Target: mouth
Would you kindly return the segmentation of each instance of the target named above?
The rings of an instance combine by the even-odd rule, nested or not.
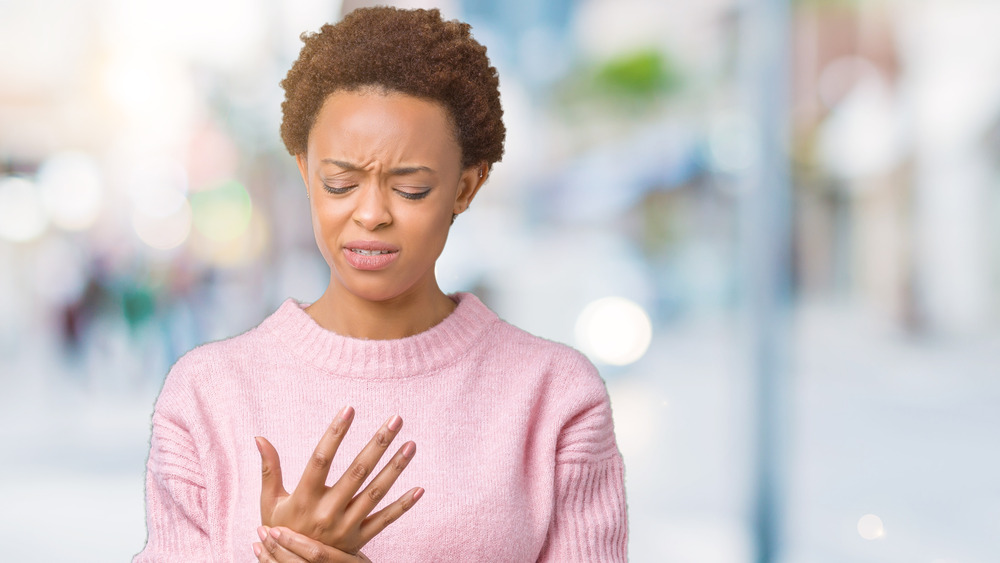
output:
[[[343,244],[343,248],[352,252],[363,255],[374,255],[398,252],[400,249],[398,246],[385,242],[377,240],[352,240]]]
[[[364,256],[372,256],[384,254],[390,254],[394,252],[389,250],[370,250],[354,248],[348,248],[348,250],[356,254]]]
[[[357,240],[348,242],[343,247],[343,254],[348,264],[358,270],[370,271],[381,270],[389,267],[399,257],[400,247],[385,242],[374,240]]]

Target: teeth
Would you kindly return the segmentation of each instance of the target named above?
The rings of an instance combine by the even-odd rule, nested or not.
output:
[[[374,255],[385,254],[391,253],[388,251],[369,250],[355,249],[351,249],[352,252],[362,255],[370,256]]]

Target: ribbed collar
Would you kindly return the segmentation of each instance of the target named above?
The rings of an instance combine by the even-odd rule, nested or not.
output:
[[[271,315],[262,322],[259,329],[271,332],[286,344],[297,356],[319,368],[338,376],[360,378],[401,378],[425,375],[451,364],[466,353],[499,318],[476,297],[469,293],[457,293],[451,296],[458,304],[455,310],[440,323],[423,332],[406,338],[389,340],[367,340],[344,336],[321,327],[304,309],[307,305],[289,298]]]

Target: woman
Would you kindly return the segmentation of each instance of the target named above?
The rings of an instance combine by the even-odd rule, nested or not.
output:
[[[615,442],[607,393],[595,368],[576,350],[528,334],[502,321],[471,294],[444,295],[435,279],[435,266],[455,217],[467,210],[503,152],[504,135],[496,72],[464,23],[442,21],[437,10],[361,9],[305,38],[305,45],[284,82],[282,137],[304,180],[316,242],[332,273],[325,293],[308,307],[289,299],[257,327],[240,336],[196,348],[173,365],[156,405],[147,476],[147,546],[135,561],[257,560],[263,562],[314,561],[612,561],[625,559],[626,532],[622,461]],[[368,483],[389,443],[399,436],[405,442]],[[347,432],[352,423],[363,431]]]

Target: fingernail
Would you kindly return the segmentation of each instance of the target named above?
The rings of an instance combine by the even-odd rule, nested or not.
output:
[[[276,539],[280,537],[281,533],[280,532],[277,528],[271,528],[270,531],[270,535]]]
[[[414,493],[412,498],[414,502],[418,501],[423,495],[425,489],[421,488],[417,488],[417,489]]]
[[[393,432],[397,431],[401,428],[402,424],[402,420],[399,415],[395,415],[388,421],[388,429]]]
[[[265,526],[259,526],[257,530],[258,534],[259,538],[260,536],[261,541],[265,541],[267,533],[264,527]]]
[[[254,440],[257,448],[260,453],[262,454],[262,448],[260,440],[260,437],[255,437]]]
[[[343,420],[349,420],[352,414],[353,414],[353,410],[351,406],[345,406],[340,412],[338,416]]]
[[[261,553],[262,549],[262,545],[258,543],[254,543],[252,547],[255,554],[255,556],[259,557]]]
[[[402,454],[405,459],[410,459],[414,456],[415,452],[415,442],[407,442],[402,449]]]

